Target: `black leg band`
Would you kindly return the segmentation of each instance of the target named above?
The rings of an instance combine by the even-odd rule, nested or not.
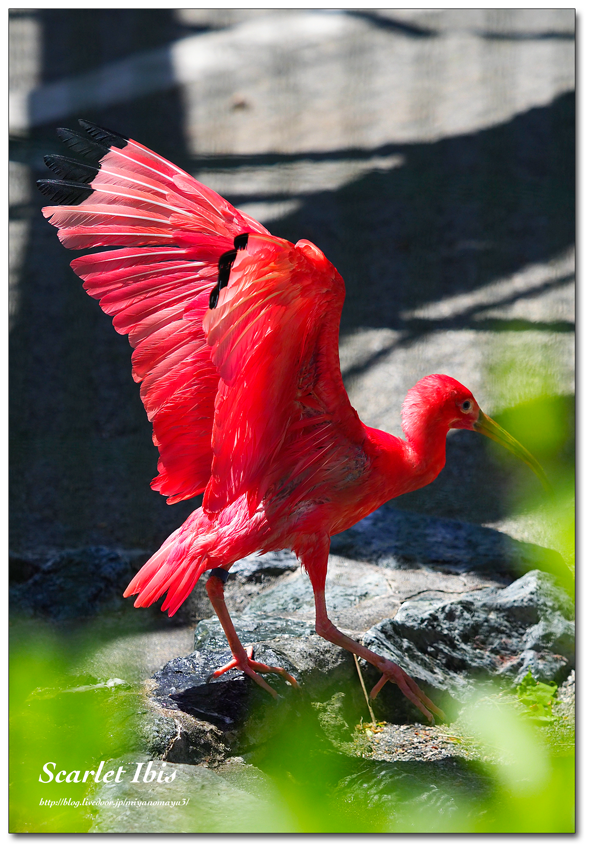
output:
[[[218,567],[211,570],[209,577],[216,577],[220,579],[223,583],[227,582],[229,576],[229,572],[222,568]]]

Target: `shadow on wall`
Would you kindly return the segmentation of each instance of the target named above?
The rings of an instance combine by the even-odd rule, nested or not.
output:
[[[10,491],[11,502],[10,535],[13,550],[101,544],[130,547],[154,546],[197,505],[194,501],[172,508],[147,485],[156,472],[156,449],[151,442],[151,430],[131,375],[130,348],[126,339],[115,334],[111,321],[83,292],[80,281],[71,271],[67,262],[79,254],[66,252],[39,212],[44,202],[34,185],[36,178],[47,173],[42,155],[62,150],[53,125],[35,129],[26,139],[13,141],[11,159],[31,166],[31,205],[10,213],[28,221],[28,238],[16,291],[18,301],[11,328]],[[173,10],[54,10],[38,10],[35,15],[41,23],[41,84],[79,73],[140,49],[152,48],[189,33],[176,22]],[[183,125],[183,106],[176,88],[101,111],[91,118],[108,127],[123,128],[158,151],[177,152],[183,162],[188,160]],[[73,118],[65,117],[59,124],[73,126]]]
[[[302,160],[372,159],[393,155],[403,155],[403,165],[390,170],[372,172],[338,190],[305,195],[300,208],[292,215],[267,225],[273,232],[295,241],[303,237],[315,241],[345,277],[347,296],[342,319],[342,335],[358,327],[404,328],[399,312],[448,296],[467,292],[514,273],[529,264],[546,261],[574,245],[575,131],[575,94],[570,92],[545,105],[516,115],[509,121],[474,133],[445,138],[437,142],[405,145],[391,144],[368,150],[351,149],[301,154]],[[260,165],[290,162],[295,156],[276,154],[220,159],[220,166]],[[185,169],[198,170],[215,161],[195,158]],[[248,198],[238,195],[231,201],[242,209]]]

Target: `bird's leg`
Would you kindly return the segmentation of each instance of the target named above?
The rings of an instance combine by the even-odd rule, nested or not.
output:
[[[376,667],[383,673],[381,677],[370,693],[370,698],[374,699],[388,680],[394,682],[411,702],[433,723],[433,714],[437,715],[442,719],[446,718],[443,711],[436,706],[424,693],[413,679],[398,665],[386,658],[377,654],[343,634],[331,621],[327,615],[326,610],[324,590],[315,590],[316,620],[316,630],[319,635],[362,658]]]
[[[293,686],[297,688],[297,680],[282,668],[271,666],[255,661],[252,657],[253,647],[244,648],[236,632],[225,602],[224,593],[224,585],[228,576],[227,570],[220,568],[212,570],[205,585],[208,596],[221,624],[232,652],[233,657],[231,661],[214,672],[210,679],[220,676],[232,668],[238,668],[249,676],[275,698],[278,699],[278,693],[258,674],[263,673],[277,673]]]
[[[320,541],[307,550],[303,551],[301,558],[310,577],[314,592],[316,615],[315,627],[317,634],[362,658],[380,670],[383,674],[370,693],[371,700],[375,698],[385,683],[389,680],[395,683],[409,700],[433,723],[435,714],[445,720],[445,715],[421,690],[415,681],[398,665],[386,658],[377,654],[343,634],[330,620],[327,613],[325,595],[325,585],[329,540],[327,540],[327,552],[323,551],[324,541]]]

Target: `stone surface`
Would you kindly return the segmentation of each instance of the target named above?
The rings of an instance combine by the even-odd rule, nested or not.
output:
[[[123,591],[137,570],[131,558],[124,553],[101,546],[93,546],[86,548],[52,553],[48,559],[27,564],[20,558],[15,558],[17,582],[10,588],[11,608],[16,614],[27,617],[40,616],[56,620],[79,619],[93,616],[101,612],[123,611],[125,603],[122,598]]]
[[[451,719],[477,682],[506,678],[517,684],[530,670],[536,680],[562,682],[574,665],[574,635],[572,602],[547,573],[532,570],[506,588],[491,584],[465,592],[417,592],[403,603],[394,618],[379,622],[364,633],[348,632],[371,649],[401,665]],[[275,703],[248,678],[233,670],[209,682],[213,671],[231,659],[225,638],[215,619],[198,623],[195,653],[170,661],[156,676],[151,698],[160,706],[181,711],[217,726],[232,753],[246,753],[269,741],[290,726],[300,707],[331,706],[336,692],[342,691],[350,723],[365,715],[366,709],[352,656],[320,638],[305,619],[277,616],[278,607],[296,604],[301,618],[304,605],[287,599],[297,572],[288,580],[281,579],[260,600],[261,607],[273,607],[273,614],[250,611],[235,618],[243,645],[255,644],[253,657],[272,666],[281,666],[299,681],[301,690],[293,690],[277,674],[266,677],[281,698]],[[393,684],[387,683],[373,706],[377,716],[397,724],[422,718]],[[363,665],[366,686],[370,689],[380,675],[371,665]],[[384,568],[378,571],[381,587],[393,572]]]
[[[263,554],[256,553],[234,563],[230,571],[230,575],[234,575],[239,579],[245,581],[263,581],[266,575],[273,577],[288,571],[293,571],[299,566],[299,562],[295,554],[289,550],[267,552]]]
[[[401,568],[409,562],[442,567],[445,572],[479,571],[491,576],[500,576],[500,580],[514,577],[536,568],[554,572],[563,572],[567,569],[564,561],[556,551],[518,541],[498,531],[463,522],[404,511],[385,506],[377,510],[350,529],[332,538],[332,552],[394,568]]]
[[[151,701],[142,720],[139,735],[141,748],[150,754],[152,758],[174,763],[196,764],[205,763],[213,765],[224,762],[231,754],[231,750],[222,730],[214,724],[181,710],[159,706],[153,698],[145,698]]]
[[[478,803],[490,797],[494,788],[493,778],[463,760],[447,757],[436,761],[410,761],[398,763],[371,760],[362,764],[355,773],[340,780],[335,792],[337,799],[347,804],[352,809],[368,810],[377,821],[379,830],[417,832],[422,831],[425,818],[434,819],[437,832],[452,831],[453,818],[459,817],[463,823],[474,820],[479,812]]]
[[[350,685],[347,707],[357,711],[364,707],[359,686],[354,682],[355,668],[352,658],[348,653],[314,635],[307,637],[305,629],[299,629],[297,638],[288,634],[254,645],[254,658],[271,666],[283,667],[298,680],[300,687],[295,690],[276,674],[267,675],[268,683],[279,693],[276,701],[249,678],[235,670],[209,681],[213,671],[230,660],[231,655],[227,645],[215,648],[205,645],[190,655],[172,660],[156,673],[150,693],[150,700],[162,709],[187,713],[198,721],[214,725],[220,732],[220,739],[231,753],[245,753],[265,744],[276,736],[292,732],[299,717],[315,720],[312,704],[329,700],[337,691]],[[169,760],[171,736],[162,741],[162,757]],[[203,761],[215,759],[214,752],[207,748],[212,739],[208,737]],[[161,715],[155,707],[151,714],[151,720]],[[266,628],[273,633],[273,623],[266,621]],[[165,727],[157,727],[159,734]],[[262,637],[259,625],[258,638]]]
[[[314,624],[307,621],[282,617],[263,615],[253,612],[249,615],[239,615],[231,614],[235,627],[242,644],[246,646],[283,636],[302,637],[307,637],[314,634]],[[197,650],[204,649],[216,649],[227,648],[228,643],[221,625],[217,617],[201,621],[196,628],[193,647]]]
[[[501,585],[547,554],[555,562],[552,552],[525,545],[488,529],[384,509],[343,535],[347,550],[385,564],[380,566],[333,555],[330,559],[326,592],[331,617],[368,646],[402,665],[452,718],[465,694],[481,677],[510,676],[518,681],[530,670],[536,678],[559,681],[568,674],[573,658],[572,604],[545,573],[531,571],[503,590]],[[313,595],[307,575],[291,565],[274,579],[264,575],[259,595],[253,594],[241,614],[232,614],[244,646],[255,645],[254,657],[292,672],[310,703],[329,706],[335,692],[344,689],[347,710],[357,719],[365,708],[352,657],[314,634]],[[217,726],[230,750],[247,750],[277,735],[286,721],[280,714],[293,712],[301,699],[276,675],[267,679],[282,695],[274,718],[272,701],[246,677],[234,670],[207,684],[207,677],[230,658],[226,640],[215,617],[198,623],[195,638],[196,652],[168,663],[157,675],[152,698],[162,707],[180,710]],[[387,684],[374,706],[378,716],[400,723],[415,719],[415,710],[396,688]],[[364,669],[368,687],[376,683],[379,673],[368,664]],[[464,571],[470,561],[488,573]],[[419,567],[417,561],[425,559],[438,569]],[[404,537],[408,543],[409,561],[404,553]],[[249,712],[253,712],[251,728],[248,732]]]
[[[384,509],[344,535],[346,547],[385,565],[331,555],[326,590],[331,618],[354,638],[399,662],[452,717],[459,700],[474,678],[497,673],[521,677],[530,669],[536,678],[560,681],[572,664],[572,625],[568,599],[559,600],[546,575],[531,572],[503,591],[498,586],[509,578],[510,560],[521,567],[537,555],[510,538],[486,529]],[[244,646],[255,645],[255,658],[287,669],[302,685],[300,697],[275,675],[267,678],[282,698],[271,712],[272,700],[250,680],[235,670],[208,684],[207,678],[230,658],[227,641],[214,615],[197,624],[192,655],[192,633],[184,628],[153,632],[142,629],[103,645],[88,661],[89,674],[104,680],[120,677],[136,685],[160,665],[151,695],[151,712],[142,731],[142,747],[166,760],[216,763],[232,753],[255,749],[282,732],[300,705],[307,711],[314,705],[329,707],[336,692],[343,691],[349,723],[366,716],[367,712],[352,656],[314,634],[314,611],[311,584],[289,551],[252,559],[228,583],[236,590],[241,611],[232,615]],[[53,554],[12,587],[15,603],[37,615],[68,618],[102,610],[123,611],[119,593],[132,575],[131,559],[103,547]],[[398,723],[420,717],[399,691],[387,685],[375,705],[377,716]],[[458,565],[479,554],[494,558],[493,547],[505,543],[511,550],[486,573],[461,571]],[[405,535],[410,531],[409,549],[432,564],[424,567],[400,553]],[[367,666],[364,670],[368,688],[377,681],[378,672]],[[450,555],[453,561],[448,571],[441,561]],[[63,614],[61,599],[69,594]]]
[[[566,595],[556,587],[549,575],[533,570],[505,589],[490,589],[451,599],[441,597],[415,600],[404,604],[393,619],[378,624],[364,636],[364,643],[373,650],[399,663],[425,688],[445,689],[463,698],[478,680],[507,677],[517,683],[530,671],[536,680],[562,683],[574,665],[574,629],[572,604]]]
[[[167,622],[164,614],[154,615],[152,624],[145,620],[145,612],[137,611],[132,615],[118,614],[111,624],[109,635],[87,654],[85,668],[92,675],[104,680],[114,676],[121,677],[133,685],[143,683],[166,663],[176,657],[188,654],[193,648],[194,632],[193,627],[183,626],[174,627]]]
[[[307,574],[300,570],[292,576],[254,599],[245,610],[245,615],[251,615],[255,613],[292,614],[310,612],[314,613],[314,599],[313,590]],[[345,609],[369,598],[390,593],[385,578],[379,570],[366,569],[363,567],[358,574],[328,574],[327,589],[327,598],[329,609],[334,612]]]
[[[218,772],[199,766],[154,763],[154,770],[165,778],[175,774],[174,781],[166,783],[133,783],[129,780],[103,785],[89,798],[98,812],[90,833],[197,833],[218,833],[283,832],[289,830],[293,822],[269,780],[262,772],[240,760],[232,760]],[[141,778],[145,772],[150,758],[135,757],[127,768],[134,772],[137,762],[144,762]]]

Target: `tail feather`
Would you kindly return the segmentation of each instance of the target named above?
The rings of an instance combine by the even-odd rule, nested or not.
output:
[[[124,597],[138,595],[133,607],[148,607],[167,593],[167,597],[160,608],[167,611],[169,616],[173,616],[190,593],[205,569],[202,557],[190,557],[187,552],[182,552],[179,538],[181,529],[173,533],[139,571],[125,590]]]
[[[165,600],[161,609],[168,612],[168,617],[172,617],[192,591],[204,569],[204,565],[198,559],[188,564],[185,572],[174,579],[170,586]]]
[[[142,567],[131,581],[122,595],[126,598],[141,593],[161,568],[172,548],[179,531],[175,531]]]

